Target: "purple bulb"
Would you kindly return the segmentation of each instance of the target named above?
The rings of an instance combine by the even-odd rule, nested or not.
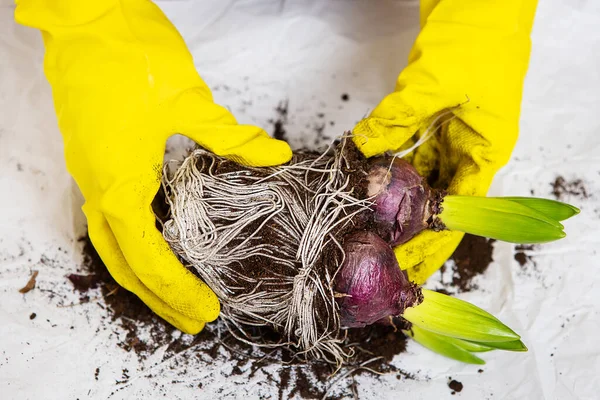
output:
[[[374,198],[374,219],[375,231],[392,246],[405,243],[420,232],[428,228],[432,214],[430,210],[431,206],[430,198],[433,194],[429,186],[410,163],[398,158],[381,157],[373,160],[367,178],[368,182],[367,195]]]
[[[336,289],[342,325],[346,327],[365,327],[390,316],[397,316],[403,313],[405,309],[413,304],[417,298],[414,287],[409,281],[405,272],[401,270],[391,247],[382,239],[373,232],[360,231],[350,235],[344,240],[345,261],[336,279]]]

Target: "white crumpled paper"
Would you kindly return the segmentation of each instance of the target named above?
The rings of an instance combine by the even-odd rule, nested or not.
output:
[[[600,282],[596,252],[599,245],[600,191],[600,3],[594,1],[540,0],[533,35],[533,51],[523,99],[520,139],[509,164],[497,175],[490,194],[552,196],[551,184],[560,174],[568,181],[581,179],[588,196],[567,196],[562,199],[581,208],[581,215],[566,222],[567,238],[529,251],[537,265],[518,266],[510,244],[496,243],[493,264],[477,279],[480,289],[458,295],[490,311],[522,335],[529,353],[485,352],[484,373],[478,373],[479,366],[461,364],[431,353],[413,342],[393,363],[418,377],[414,380],[362,375],[356,378],[359,399],[437,398],[496,399],[597,399],[600,388]],[[263,376],[226,378],[219,372],[232,368],[225,361],[201,362],[174,378],[171,367],[177,369],[177,358],[162,360],[160,353],[143,362],[115,345],[123,331],[98,329],[103,316],[102,299],[78,306],[79,296],[64,276],[80,270],[81,246],[76,240],[85,230],[81,197],[64,166],[61,134],[57,129],[50,88],[43,75],[43,47],[39,32],[13,23],[13,1],[0,0],[0,345],[0,399],[28,399],[247,398],[278,398],[278,387],[266,384]],[[285,128],[293,147],[312,146],[320,129],[328,138],[339,134],[368,113],[394,86],[396,76],[405,65],[407,54],[418,31],[418,3],[414,1],[286,1],[264,0],[232,1],[171,1],[157,2],[181,32],[194,55],[198,71],[212,89],[216,101],[229,107],[240,122],[257,124],[272,132],[279,102],[288,101],[288,117]],[[19,293],[34,269],[39,271],[36,288],[27,294]],[[464,389],[453,396],[447,385],[449,376],[463,383]],[[130,378],[123,384],[123,368]],[[441,278],[433,276],[431,286]]]

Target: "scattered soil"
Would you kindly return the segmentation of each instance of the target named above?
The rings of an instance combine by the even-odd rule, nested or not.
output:
[[[274,129],[272,134],[273,138],[280,140],[286,140],[286,133],[285,126],[288,121],[288,106],[289,102],[286,100],[281,102],[275,110],[277,114],[277,118],[274,120],[269,120],[269,122],[273,124]]]
[[[92,244],[90,238],[87,236],[79,239],[84,243],[84,266],[89,273],[85,275],[71,275],[67,277],[80,293],[80,302],[84,303],[90,300],[87,291],[93,288],[99,287],[106,306],[110,314],[111,321],[118,323],[127,333],[125,340],[118,343],[119,346],[127,351],[134,351],[143,360],[156,349],[171,342],[171,337],[175,329],[157,316],[135,295],[119,286],[110,274]],[[144,328],[150,328],[151,344],[138,338],[138,331]]]
[[[532,256],[526,253],[535,249],[535,245],[516,245],[515,250],[514,259],[519,263],[520,267],[524,267],[531,263],[535,263]]]
[[[587,199],[589,196],[586,187],[581,179],[575,179],[568,182],[563,176],[558,176],[552,184],[552,193],[557,200],[564,200],[566,197],[571,196]]]
[[[71,274],[66,277],[74,284],[75,289],[81,292],[85,292],[91,289],[97,288],[99,283],[99,277],[95,274],[84,275],[78,274]]]
[[[320,398],[337,377],[331,378],[332,370],[330,365],[322,362],[303,363],[295,360],[289,352],[284,349],[265,351],[239,341],[226,331],[220,322],[207,325],[203,331],[190,339],[187,335],[182,335],[170,325],[156,315],[132,293],[118,286],[100,259],[88,236],[79,239],[84,242],[84,264],[89,274],[77,276],[74,282],[71,275],[69,279],[81,293],[82,299],[87,302],[88,296],[85,292],[93,287],[80,282],[92,282],[99,287],[112,321],[127,333],[125,339],[118,344],[121,348],[136,355],[141,360],[145,360],[160,348],[166,346],[165,360],[177,355],[178,364],[169,368],[174,371],[178,370],[187,373],[186,364],[197,369],[198,362],[205,359],[209,363],[213,360],[225,357],[235,366],[224,376],[248,375],[250,379],[260,371],[267,376],[269,383],[279,388],[280,399],[296,396],[307,399]],[[392,365],[393,358],[405,350],[407,338],[389,326],[377,325],[369,328],[348,330],[348,343],[358,344],[356,357],[346,371],[366,366],[377,373],[393,374],[400,379],[414,379],[414,377]],[[255,329],[256,334],[277,338],[278,334],[267,328]],[[342,393],[351,393],[353,378],[349,377],[346,388],[341,389]],[[273,366],[278,366],[278,373],[266,372]],[[370,373],[364,369],[356,369],[355,374]],[[98,378],[100,367],[95,370],[95,379]],[[125,383],[127,378],[125,373],[120,383]],[[149,330],[151,335],[142,334]]]
[[[477,286],[471,282],[474,277],[484,273],[493,261],[493,244],[496,240],[470,235],[465,235],[465,237],[461,242],[451,257],[455,263],[453,281],[454,286],[458,287],[463,293],[477,288]]]
[[[515,248],[514,258],[520,267],[517,273],[520,276],[534,279],[540,283],[545,289],[547,286],[546,281],[547,275],[543,266],[538,266],[538,261],[534,258],[534,253],[538,250],[540,245],[516,245]]]
[[[222,323],[217,322],[208,325],[197,336],[182,335],[170,325],[156,315],[133,294],[119,287],[102,262],[88,236],[80,239],[84,244],[84,264],[88,273],[68,277],[85,301],[89,300],[86,290],[99,287],[111,320],[126,333],[125,340],[118,343],[121,348],[136,355],[140,360],[144,360],[160,348],[166,346],[164,361],[177,355],[177,364],[170,365],[171,372],[180,370],[181,377],[205,360],[207,366],[212,360],[226,358],[233,366],[230,372],[220,372],[227,377],[246,375],[249,379],[260,373],[264,374],[269,384],[279,388],[279,399],[298,397],[305,399],[321,398],[337,376],[331,378],[332,368],[327,364],[318,362],[302,363],[294,360],[290,353],[281,348],[269,353],[239,341],[226,332]],[[406,350],[407,338],[390,326],[376,325],[368,328],[348,330],[348,343],[357,343],[357,354],[352,364],[344,370],[349,371],[370,360],[364,367],[380,373],[395,375],[399,379],[417,379],[411,375],[393,365],[393,358]],[[467,234],[452,258],[462,261],[459,269],[464,275],[458,280],[459,286],[468,287],[469,279],[477,275],[477,271],[486,270],[483,266],[491,257],[491,245]],[[358,369],[341,382],[337,382],[337,389],[330,399],[352,397],[356,390],[354,375],[372,373],[364,369]],[[267,328],[256,331],[264,335],[279,335]],[[93,377],[97,380],[101,367],[97,367]],[[278,365],[277,373],[267,372]],[[466,263],[466,259],[479,261]],[[474,253],[468,255],[468,249]],[[142,333],[150,331],[150,335]]]
[[[344,92],[341,96],[342,101],[347,102],[345,101],[349,101],[349,94],[345,93]]]
[[[452,389],[452,393],[453,395],[458,392],[461,392],[463,388],[463,384],[461,382],[454,380],[450,380],[448,384],[449,388]]]
[[[451,282],[442,282],[446,288],[437,290],[445,294],[465,292],[467,292],[478,289],[478,285],[473,282],[474,278],[484,273],[493,261],[493,253],[494,249],[493,244],[495,240],[480,237],[468,234],[465,234],[462,241],[452,255],[450,261],[441,267],[442,276],[449,267],[452,271]],[[451,291],[446,289],[452,289]]]
[[[269,119],[268,122],[273,125],[273,129],[271,135],[273,138],[281,140],[287,140],[287,130],[289,111],[289,100],[286,99],[279,102],[278,106],[275,109],[276,117],[273,119]],[[323,121],[325,118],[325,113],[321,112],[316,114],[316,121],[308,122],[305,127],[311,131],[314,135],[314,141],[311,147],[317,149],[330,144],[332,137],[325,134],[325,129],[327,125],[327,121]],[[332,121],[328,121],[330,126],[334,126],[336,122]]]

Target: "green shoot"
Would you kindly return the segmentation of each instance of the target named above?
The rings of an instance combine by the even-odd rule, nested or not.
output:
[[[468,351],[473,352],[485,352],[490,351],[495,349],[489,346],[459,339],[447,337],[443,337],[447,340],[452,341],[456,345]],[[501,343],[503,342],[498,342]]]
[[[425,347],[435,352],[450,358],[467,363],[476,364],[483,364],[486,362],[472,354],[494,350],[519,351],[527,351],[527,348],[520,339],[520,336],[493,316],[480,308],[462,300],[433,291],[422,289],[424,299],[419,305],[406,309],[402,317],[412,324],[411,328],[403,332]]]
[[[485,364],[485,361],[472,354],[467,350],[456,345],[456,343],[441,335],[436,334],[420,328],[414,325],[410,330],[403,330],[403,333],[412,338],[418,343],[434,352],[455,360],[471,364]]]
[[[500,198],[503,199],[518,203],[538,211],[551,219],[558,221],[563,221],[572,217],[580,213],[579,209],[571,205],[554,200],[537,198],[521,197],[504,197]]]
[[[465,301],[430,290],[422,289],[423,301],[416,306],[407,308],[402,316],[414,325],[440,335],[461,339],[492,347],[491,343],[520,341],[520,336],[489,313]]]
[[[527,349],[521,341],[503,342],[490,343],[489,346],[437,334],[414,325],[408,330],[403,330],[404,334],[412,338],[417,342],[427,348],[441,355],[463,362],[473,364],[486,364],[483,360],[470,353],[486,352],[497,349],[511,351],[527,351]]]
[[[493,198],[447,195],[442,202],[442,212],[437,216],[448,229],[518,244],[544,243],[560,239],[566,236],[563,230],[563,224],[535,209],[519,203],[501,198]]]
[[[471,344],[475,344],[481,346],[490,348],[490,350],[495,349],[499,350],[514,351],[526,352],[528,349],[520,339],[515,341],[501,342],[471,342]]]

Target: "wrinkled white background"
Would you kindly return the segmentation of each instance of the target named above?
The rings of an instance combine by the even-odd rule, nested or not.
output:
[[[564,200],[582,208],[582,214],[566,223],[567,239],[537,248],[532,254],[538,266],[524,271],[513,258],[513,245],[497,244],[493,264],[479,280],[481,290],[459,295],[493,313],[522,335],[529,353],[494,352],[485,354],[484,374],[476,373],[479,366],[463,365],[431,353],[414,343],[394,361],[399,367],[430,379],[412,380],[358,378],[358,398],[573,399],[598,399],[600,367],[600,282],[596,249],[599,245],[600,191],[600,2],[580,0],[540,0],[533,35],[533,51],[523,99],[520,139],[508,166],[496,176],[491,195],[531,195],[551,197],[551,184],[557,175],[583,179],[590,198],[568,197]],[[12,1],[0,0],[0,394],[2,399],[105,399],[116,389],[124,366],[134,372],[129,384],[110,398],[155,398],[148,376],[136,373],[138,361],[115,345],[116,338],[108,332],[95,333],[102,310],[94,304],[60,308],[53,291],[64,305],[78,301],[64,275],[76,271],[82,258],[76,239],[85,229],[80,196],[64,166],[61,137],[57,129],[50,89],[42,73],[43,48],[39,32],[14,24]],[[270,121],[277,118],[274,108],[283,100],[289,99],[288,131],[293,147],[313,144],[316,127],[325,124],[324,133],[330,137],[350,128],[392,90],[418,30],[418,2],[382,0],[380,1],[171,0],[157,2],[184,36],[195,58],[197,70],[214,91],[215,100],[231,109],[240,122],[257,124],[272,132]],[[276,396],[277,388],[266,389],[251,381],[241,389],[233,389],[230,382],[206,370],[188,370],[188,382],[203,381],[204,386],[171,384],[171,376],[159,374],[150,378],[167,387],[168,398],[254,398]],[[24,296],[17,291],[27,282],[32,269],[40,270],[37,288]],[[452,396],[446,384],[449,375],[465,384],[462,392]],[[93,379],[96,366],[103,367],[98,380]],[[227,366],[215,364],[207,368],[217,371]],[[340,100],[344,92],[351,98],[346,103]]]

